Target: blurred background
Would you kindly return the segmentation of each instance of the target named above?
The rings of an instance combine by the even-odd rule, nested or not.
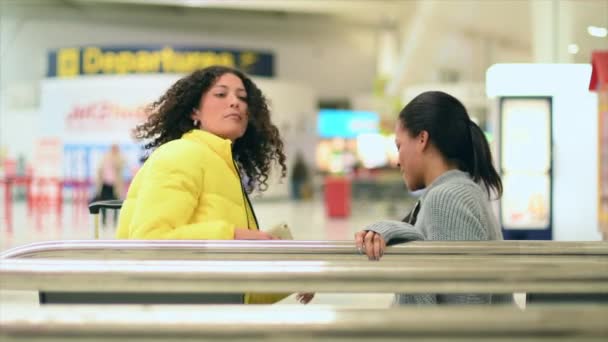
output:
[[[170,0],[1,0],[0,11],[0,233],[2,249],[36,240],[89,238],[93,236],[87,205],[96,195],[96,178],[104,156],[114,147],[125,162],[121,172],[127,186],[145,156],[140,144],[132,139],[131,130],[144,119],[143,106],[158,98],[175,80],[196,69],[215,64],[233,66],[249,73],[271,101],[273,119],[284,139],[289,168],[286,179],[274,174],[269,191],[254,195],[253,202],[263,228],[284,221],[291,226],[296,239],[348,239],[367,224],[382,219],[402,219],[419,194],[407,191],[397,169],[393,130],[399,110],[413,98],[425,90],[442,90],[462,100],[472,118],[486,133],[505,184],[505,196],[494,204],[507,239],[599,240],[608,233],[608,0],[449,0],[441,1],[325,0]],[[104,238],[112,238],[112,220],[108,220]]]

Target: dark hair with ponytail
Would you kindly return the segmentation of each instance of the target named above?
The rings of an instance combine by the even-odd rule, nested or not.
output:
[[[502,194],[503,189],[501,179],[493,165],[491,152],[485,136],[480,127],[471,120],[463,104],[451,95],[436,91],[421,93],[403,108],[399,115],[401,123],[411,136],[416,137],[423,131],[428,131],[429,141],[437,148],[447,161],[455,163],[459,169],[469,173],[475,182],[483,183],[489,195],[491,190],[495,191],[499,198]]]

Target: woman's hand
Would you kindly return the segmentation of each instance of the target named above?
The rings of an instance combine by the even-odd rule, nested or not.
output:
[[[302,304],[307,304],[314,298],[315,294],[316,293],[299,293],[296,295],[296,299]]]
[[[364,253],[368,256],[369,260],[379,260],[383,255],[386,248],[386,242],[381,235],[372,231],[361,231],[355,234],[355,242],[357,247],[360,252]]]
[[[273,236],[265,232],[259,230],[255,230],[236,228],[234,231],[234,239],[237,240],[277,240]]]

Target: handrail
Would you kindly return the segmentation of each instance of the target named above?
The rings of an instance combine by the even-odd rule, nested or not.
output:
[[[141,240],[60,240],[34,243],[13,248],[1,254],[0,259],[27,258],[92,259],[195,259],[206,258],[213,254],[252,255],[258,255],[281,254],[288,255],[305,254],[310,256],[317,254],[328,254],[350,256],[359,254],[352,241],[243,241],[231,240],[227,241]],[[546,241],[422,241],[403,244],[389,247],[386,252],[386,256],[399,255],[431,254],[446,255],[515,255],[608,256],[608,242],[568,242]]]
[[[405,263],[358,261],[206,261],[168,260],[139,261],[115,260],[46,260],[42,259],[4,260],[0,264],[0,289],[83,292],[157,292],[190,293],[210,292],[221,293],[309,291],[319,292],[434,293],[501,293],[524,292],[551,293],[608,293],[608,261],[570,260],[566,262],[539,261],[515,258],[508,260],[497,260],[489,258],[459,259],[444,257],[440,262],[429,260],[412,260]]]
[[[523,311],[510,307],[430,307],[382,309],[339,309],[328,307],[262,306],[178,306],[63,306],[59,305],[32,310],[17,308],[4,312],[0,319],[0,338],[4,341],[60,340],[81,341],[87,340],[158,341],[192,340],[203,341],[262,341],[273,340],[306,341],[314,340],[333,341],[397,341],[409,338],[439,341],[504,341],[510,339],[565,341],[605,341],[608,336],[608,326],[605,320],[608,315],[608,307],[589,305],[585,306],[547,307],[529,308]]]
[[[95,215],[99,214],[100,210],[103,209],[111,209],[116,210],[121,208],[124,201],[120,200],[102,200],[100,201],[95,201],[89,204],[88,209],[89,207],[89,212],[91,215]]]

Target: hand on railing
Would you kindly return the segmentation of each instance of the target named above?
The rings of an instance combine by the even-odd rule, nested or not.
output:
[[[379,234],[372,231],[368,231],[364,230],[359,232],[355,234],[355,242],[358,249],[360,253],[364,253],[368,256],[369,260],[374,260],[378,261],[383,255],[386,248],[386,242],[383,237]]]
[[[237,229],[234,230],[234,239],[237,240],[275,240],[278,239],[274,237],[268,233],[262,231],[237,228]]]

